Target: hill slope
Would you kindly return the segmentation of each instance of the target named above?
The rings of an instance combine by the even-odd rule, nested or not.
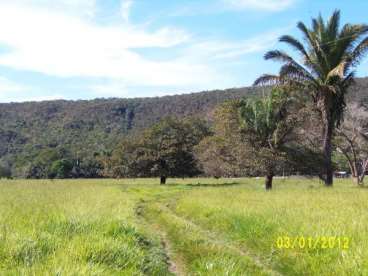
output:
[[[211,117],[211,112],[215,106],[229,99],[253,96],[260,93],[262,89],[246,88],[239,88],[181,95],[152,98],[120,99],[99,99],[87,101],[67,101],[63,100],[55,101],[0,104],[0,165],[14,169],[14,165],[21,168],[26,166],[28,161],[35,158],[41,150],[53,148],[63,151],[70,151],[74,157],[92,157],[103,152],[109,151],[122,137],[131,132],[148,127],[162,118],[168,116],[184,117],[189,116]],[[368,102],[368,78],[358,80],[350,96],[352,100]],[[15,175],[24,175],[21,171]]]
[[[256,90],[249,88],[241,88],[189,94],[151,98],[119,99],[103,99],[72,101],[59,100],[55,101],[0,104],[0,165],[7,167],[25,167],[28,161],[34,159],[42,149],[52,148],[71,151],[74,157],[91,157],[110,150],[121,138],[131,132],[148,127],[166,116],[175,116],[180,117],[193,116],[210,117],[211,112],[215,106],[227,100],[256,94]],[[22,176],[24,172],[17,172],[16,175]]]

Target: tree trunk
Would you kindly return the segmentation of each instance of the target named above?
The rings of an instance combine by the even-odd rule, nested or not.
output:
[[[165,176],[161,176],[160,179],[160,185],[165,185],[166,184],[166,180],[168,178]]]
[[[359,184],[362,185],[364,184],[364,180],[365,176],[368,166],[368,159],[364,159],[362,163],[362,172],[359,177]]]
[[[351,175],[353,182],[357,184],[358,186],[360,183],[360,176],[358,171],[358,167],[356,163],[356,160],[355,160],[352,165],[351,167],[350,165],[351,171]]]
[[[325,176],[324,178],[325,186],[331,187],[333,184],[333,177],[332,154],[332,140],[334,127],[334,123],[332,117],[330,109],[331,101],[331,96],[326,95],[320,99],[318,104],[321,112],[323,125],[323,141],[322,150],[324,158],[324,172]]]
[[[274,176],[273,172],[268,172],[270,173],[267,173],[265,180],[265,188],[266,190],[270,190],[272,189],[272,185],[273,177]]]
[[[358,185],[362,184],[361,183],[360,178],[361,177],[357,176],[352,175],[353,182],[357,184]]]
[[[323,153],[325,161],[325,175],[326,173],[325,184],[327,186],[332,186],[333,184],[333,176],[332,155],[332,135],[333,129],[332,124],[331,122],[327,122],[325,133],[323,139]]]
[[[359,179],[358,184],[359,186],[363,186],[364,184],[364,180],[365,174],[363,174],[359,176],[358,179]]]

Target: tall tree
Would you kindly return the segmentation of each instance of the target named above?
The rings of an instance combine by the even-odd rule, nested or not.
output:
[[[288,92],[276,89],[267,97],[244,100],[231,100],[219,106],[214,112],[213,135],[204,138],[196,148],[196,156],[205,175],[217,177],[237,177],[269,175],[267,187],[271,187],[273,175],[292,174],[314,175],[318,174],[322,159],[319,152],[306,141],[306,126],[310,132],[309,124],[314,124],[308,121],[311,110],[299,99],[299,94],[291,96]]]
[[[167,177],[188,177],[198,175],[200,172],[192,149],[206,136],[209,134],[209,129],[203,121],[199,120],[178,120],[170,117],[164,119],[142,133],[130,139],[124,141],[113,154],[112,159],[112,170],[115,177],[160,177],[160,183],[165,185]]]
[[[247,151],[242,142],[242,135],[240,125],[240,119],[238,110],[242,101],[240,100],[233,100],[224,103],[215,109],[213,120],[213,129],[214,135],[204,138],[196,148],[195,150],[197,158],[205,175],[216,177],[236,177],[249,176],[250,173],[246,166],[248,157]]]
[[[322,137],[322,149],[324,156],[324,168],[322,173],[322,177],[328,187],[333,185],[333,168],[331,159],[332,151],[332,140],[335,128],[342,122],[345,105],[345,95],[349,86],[353,83],[354,77],[354,70],[368,50],[368,26],[363,24],[346,24],[340,29],[340,12],[336,10],[326,22],[321,16],[312,20],[312,27],[308,28],[304,23],[300,22],[296,25],[303,35],[304,40],[304,44],[297,39],[289,35],[282,36],[279,40],[294,49],[300,56],[301,62],[296,61],[293,57],[283,51],[277,50],[270,51],[265,54],[265,59],[277,61],[283,64],[278,75],[271,75],[267,74],[262,76],[255,81],[255,85],[287,85],[303,91],[309,92],[315,105],[320,113],[323,126]]]
[[[249,150],[251,159],[249,165],[253,166],[255,170],[258,170],[265,174],[266,178],[264,187],[268,190],[272,189],[272,183],[275,173],[281,166],[287,162],[287,149],[286,144],[292,140],[293,131],[296,126],[298,121],[297,112],[293,112],[291,108],[293,101],[285,91],[280,89],[273,89],[271,94],[265,97],[252,100],[244,100],[239,109],[240,115],[240,119],[243,132],[243,141],[245,145]]]

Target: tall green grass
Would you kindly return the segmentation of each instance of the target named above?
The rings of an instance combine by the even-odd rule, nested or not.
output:
[[[58,181],[34,180],[0,181],[0,275],[170,275],[174,273],[184,275],[368,275],[368,189],[356,187],[350,180],[338,180],[333,188],[326,188],[316,179],[276,179],[273,192],[266,192],[263,187],[263,179],[199,179],[169,179],[168,186],[160,186],[158,179],[96,180],[62,180]],[[351,241],[350,248],[344,250],[340,248],[307,248],[281,249],[276,247],[276,241],[279,236],[327,237],[332,236],[348,237]]]
[[[292,180],[277,180],[273,192],[264,192],[261,180],[244,180],[245,185],[240,186],[198,189],[186,194],[177,202],[174,210],[177,215],[189,220],[205,229],[209,230],[238,247],[248,249],[261,259],[263,263],[286,275],[368,275],[368,189],[360,188],[353,185],[350,180],[336,181],[335,187],[331,189],[323,187],[317,180]],[[339,247],[323,249],[319,246],[312,248],[279,249],[276,245],[276,239],[281,236],[313,238],[330,236],[347,237],[351,240],[349,248],[345,250]]]
[[[156,275],[167,275],[166,257],[163,253],[160,245],[141,234],[134,225],[134,210],[135,202],[127,194],[122,192],[117,181],[1,181],[0,189],[0,275],[141,275],[145,274]]]

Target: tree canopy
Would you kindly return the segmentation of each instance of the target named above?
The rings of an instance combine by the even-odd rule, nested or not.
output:
[[[279,89],[273,89],[269,95],[262,98],[243,100],[240,105],[239,111],[241,127],[243,135],[244,146],[247,147],[252,160],[249,164],[251,165],[253,169],[261,172],[266,175],[266,189],[272,189],[272,179],[276,171],[285,166],[287,158],[286,144],[292,140],[293,131],[297,124],[298,120],[297,111],[292,110],[293,99],[286,91]]]
[[[170,117],[169,116],[137,136],[124,140],[120,147],[113,153],[112,162],[112,172],[114,176],[123,177],[135,176],[148,177],[152,176],[161,178],[161,184],[166,184],[166,177],[189,177],[201,174],[193,152],[194,147],[206,136],[209,135],[209,130],[205,122],[198,120],[178,120]]]

